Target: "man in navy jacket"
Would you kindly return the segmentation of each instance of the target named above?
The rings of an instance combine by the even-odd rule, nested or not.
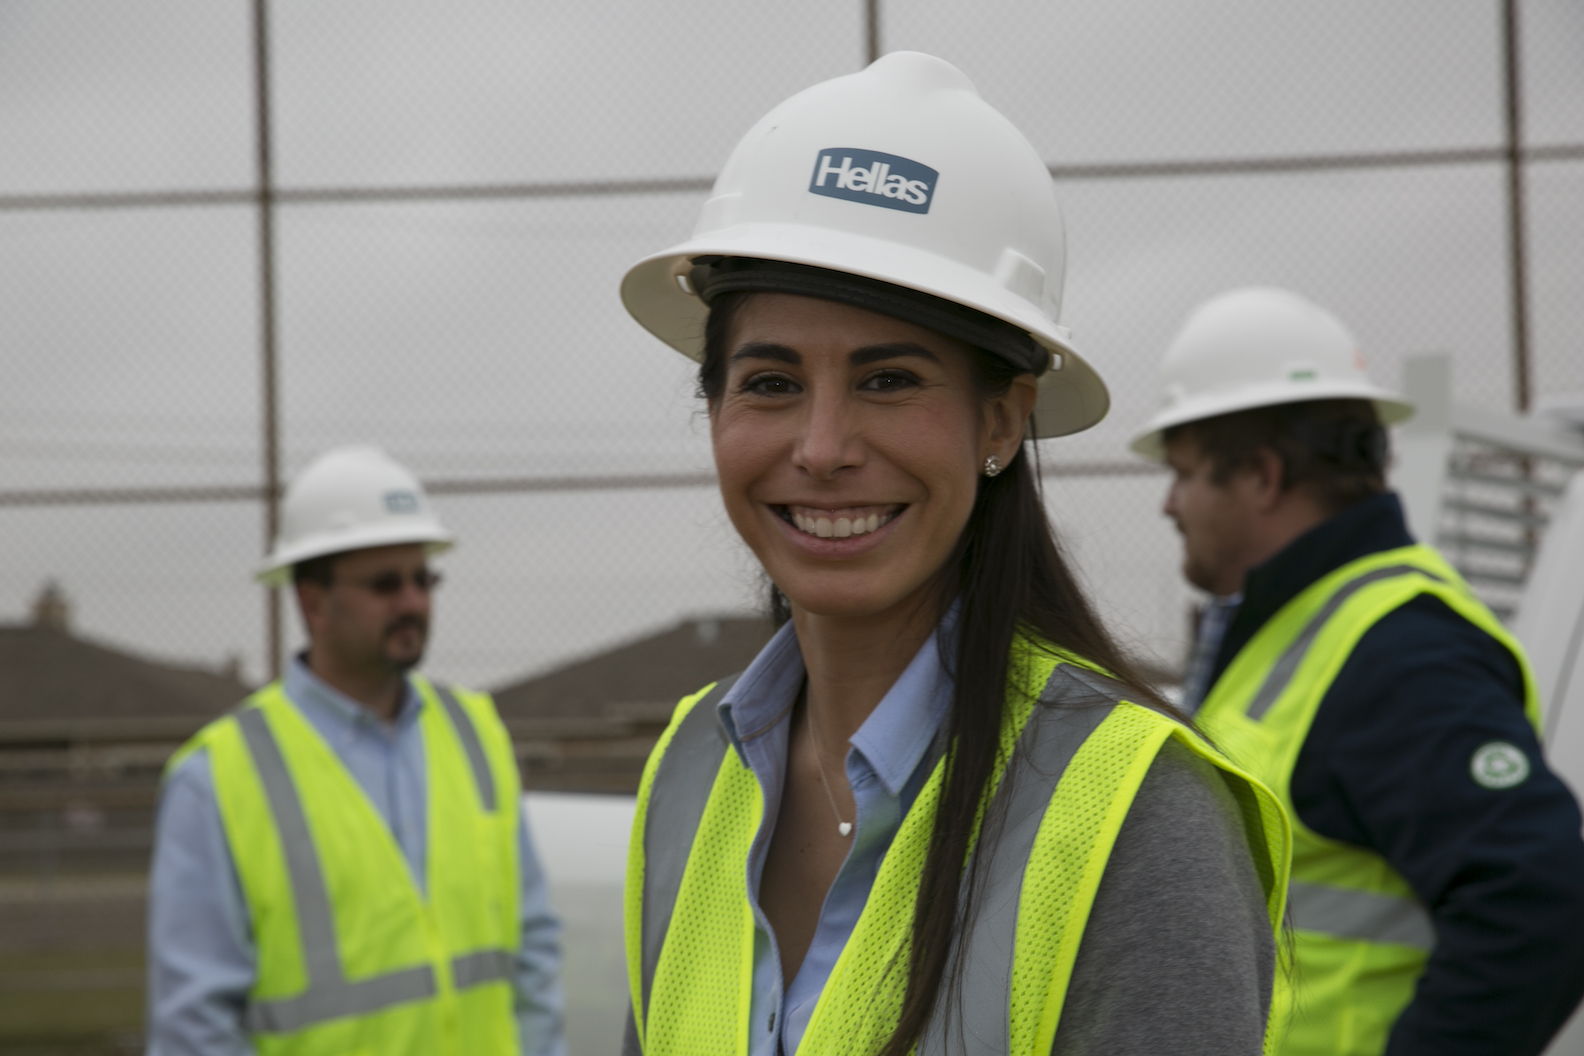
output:
[[[1165,509],[1183,535],[1186,578],[1216,598],[1203,618],[1184,689],[1187,711],[1204,704],[1203,725],[1286,797],[1300,836],[1291,905],[1297,937],[1298,1016],[1280,1052],[1407,1056],[1524,1056],[1541,1053],[1584,995],[1584,842],[1574,796],[1545,765],[1529,709],[1522,654],[1439,556],[1414,546],[1396,496],[1385,490],[1386,421],[1402,420],[1412,407],[1370,384],[1351,336],[1330,314],[1284,290],[1240,290],[1211,301],[1192,316],[1164,360],[1168,403],[1134,443],[1136,451],[1167,460],[1176,474]],[[1302,740],[1284,755],[1279,735],[1252,751],[1237,731],[1265,716]],[[1394,963],[1414,966],[1395,990],[1357,965]],[[1351,636],[1328,634],[1331,621],[1352,619],[1362,631],[1342,655],[1320,655]],[[1375,890],[1360,890],[1358,863],[1383,862],[1390,872]],[[1393,591],[1390,604],[1349,610],[1372,589]],[[1351,978],[1334,951],[1357,951]],[[1308,707],[1297,724],[1281,708]]]

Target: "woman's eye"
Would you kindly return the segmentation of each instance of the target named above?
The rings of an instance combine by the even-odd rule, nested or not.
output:
[[[897,370],[886,370],[875,373],[864,379],[860,386],[864,390],[876,392],[895,392],[916,386],[919,380],[913,375],[905,371]]]
[[[797,391],[797,386],[791,378],[780,374],[759,374],[748,377],[739,387],[739,391],[746,394],[772,396],[789,394]]]

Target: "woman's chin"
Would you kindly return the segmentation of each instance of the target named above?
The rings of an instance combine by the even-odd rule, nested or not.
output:
[[[917,600],[921,588],[913,582],[898,582],[899,578],[867,572],[845,571],[825,575],[785,577],[777,580],[778,587],[788,599],[794,612],[822,618],[860,620],[885,620]]]

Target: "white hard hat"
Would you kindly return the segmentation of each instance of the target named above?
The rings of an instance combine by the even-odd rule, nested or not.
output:
[[[257,571],[258,580],[272,586],[290,582],[292,565],[321,556],[372,547],[413,543],[424,543],[431,554],[453,546],[454,537],[439,523],[417,478],[375,446],[351,446],[326,452],[301,471],[287,488],[282,506],[281,530],[270,555]]]
[[[1099,422],[1110,401],[1101,376],[1074,350],[1068,331],[1058,324],[1065,270],[1065,233],[1049,170],[1029,142],[1007,119],[980,98],[968,77],[943,60],[919,53],[895,51],[860,72],[813,86],[776,107],[751,129],[728,158],[689,241],[640,261],[627,274],[620,289],[625,307],[648,331],[695,360],[702,358],[707,304],[719,272],[733,272],[719,288],[778,289],[841,300],[906,318],[985,348],[1041,376],[1034,422],[1040,437],[1075,433]],[[773,286],[742,276],[745,269],[776,280]]]
[[[1167,350],[1160,367],[1161,408],[1132,441],[1132,450],[1150,459],[1164,460],[1163,433],[1174,426],[1252,408],[1321,399],[1365,399],[1373,401],[1383,424],[1393,424],[1411,416],[1414,406],[1399,394],[1378,387],[1370,380],[1358,344],[1340,320],[1324,309],[1293,292],[1278,288],[1255,287],[1232,290],[1203,303],[1192,313]]]

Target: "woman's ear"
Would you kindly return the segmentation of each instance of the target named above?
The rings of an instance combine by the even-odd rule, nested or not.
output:
[[[990,401],[985,419],[984,456],[995,455],[1003,465],[1009,465],[1020,450],[1038,394],[1038,382],[1033,374],[1022,374],[1013,379],[1004,393]]]

